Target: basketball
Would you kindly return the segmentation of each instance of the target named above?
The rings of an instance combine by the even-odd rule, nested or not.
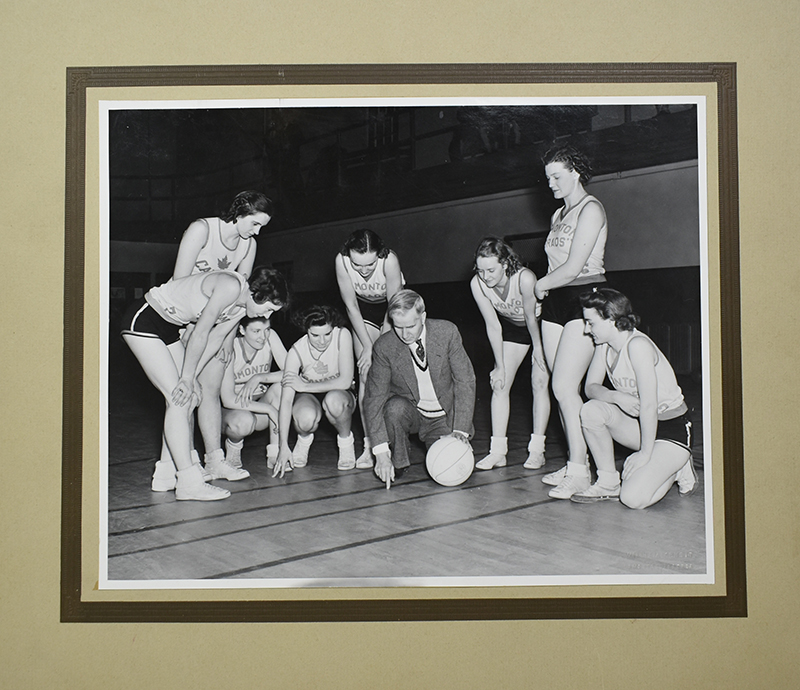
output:
[[[431,445],[426,457],[426,468],[432,479],[443,486],[457,486],[466,481],[472,473],[474,468],[474,456],[470,446],[451,436],[439,439]]]

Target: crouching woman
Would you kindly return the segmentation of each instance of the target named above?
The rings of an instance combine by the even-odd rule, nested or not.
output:
[[[688,416],[688,409],[671,365],[652,340],[636,329],[640,321],[626,296],[611,288],[597,288],[580,296],[586,332],[594,342],[595,348],[586,379],[585,392],[589,400],[582,407],[580,417],[586,442],[597,467],[597,482],[585,490],[572,495],[571,500],[578,503],[617,499],[630,508],[643,509],[661,500],[676,481],[681,495],[693,493],[698,484],[691,453],[692,423]],[[614,461],[614,441],[634,451],[624,462],[621,478]],[[613,387],[609,389],[603,384],[607,375]]]

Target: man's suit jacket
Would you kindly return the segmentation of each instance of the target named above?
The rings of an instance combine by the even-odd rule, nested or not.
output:
[[[456,326],[447,320],[426,319],[426,355],[433,385],[439,402],[446,413],[449,429],[463,431],[472,436],[474,432],[473,419],[476,386],[473,366],[463,346],[460,334]],[[371,446],[389,441],[384,418],[384,406],[389,398],[396,395],[401,396],[417,404],[420,397],[418,384],[409,347],[398,338],[394,331],[390,330],[379,337],[373,346],[372,363],[367,379],[364,403],[364,417]]]

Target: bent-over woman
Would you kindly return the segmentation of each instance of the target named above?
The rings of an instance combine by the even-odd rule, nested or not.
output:
[[[204,395],[197,376],[220,348],[224,339],[244,316],[267,316],[282,308],[288,300],[288,290],[284,279],[276,271],[261,267],[247,280],[239,274],[227,271],[193,275],[155,287],[129,308],[123,320],[122,336],[150,380],[165,398],[164,436],[170,456],[157,461],[151,487],[155,491],[176,491],[177,500],[216,500],[228,497],[228,490],[206,484],[203,469],[192,446],[192,412]],[[205,466],[210,478],[240,479],[248,476],[220,459]],[[180,330],[188,324],[195,324],[186,344],[181,341]]]
[[[360,409],[362,408],[367,376],[371,364],[373,344],[382,332],[386,332],[389,327],[386,314],[388,300],[404,286],[404,280],[397,255],[385,246],[379,235],[368,229],[361,229],[352,233],[345,242],[335,260],[335,270],[340,293],[355,336],[353,342],[359,377],[358,397]],[[365,432],[363,452],[356,461],[357,469],[370,469],[374,462],[369,439]],[[365,428],[362,409],[362,429]]]
[[[490,373],[492,433],[489,454],[476,464],[477,469],[486,470],[507,465],[508,446],[507,431],[510,409],[510,391],[518,370],[528,351],[532,348],[533,431],[528,444],[528,457],[523,466],[528,469],[537,469],[545,464],[545,435],[550,412],[549,380],[536,313],[538,304],[534,292],[537,276],[529,269],[524,267],[517,253],[500,238],[488,237],[482,240],[475,253],[475,273],[470,283],[472,294],[485,323],[487,335],[494,357],[494,367]]]

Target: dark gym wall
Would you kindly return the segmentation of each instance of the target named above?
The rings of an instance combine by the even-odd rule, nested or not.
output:
[[[463,281],[470,275],[473,249],[482,237],[491,234],[514,238],[522,257],[541,273],[545,268],[541,241],[548,229],[550,213],[556,206],[548,189],[527,189],[379,215],[318,225],[275,234],[265,233],[258,241],[258,262],[290,266],[295,290],[316,291],[334,288],[333,259],[343,240],[354,230],[365,226],[377,231],[400,257],[406,280],[412,284]],[[608,271],[626,271],[699,265],[698,180],[696,160],[595,178],[586,188],[603,202],[610,222],[605,264]],[[177,244],[111,242],[111,272],[128,273],[171,273]]]
[[[388,214],[321,225],[259,239],[259,261],[284,265],[291,262],[295,289],[320,291],[333,285],[333,257],[344,239],[355,229],[368,227],[376,231],[399,256],[406,279],[411,283],[435,283],[465,280],[470,276],[474,249],[482,237],[489,235],[509,237],[532,235],[542,238],[548,232],[550,213],[554,205],[549,190],[523,190]],[[609,224],[606,265],[608,271],[649,269],[699,265],[698,188],[696,160],[599,178],[588,185],[587,190],[598,197],[606,208]],[[520,238],[518,250],[526,261],[543,271],[541,243]]]

